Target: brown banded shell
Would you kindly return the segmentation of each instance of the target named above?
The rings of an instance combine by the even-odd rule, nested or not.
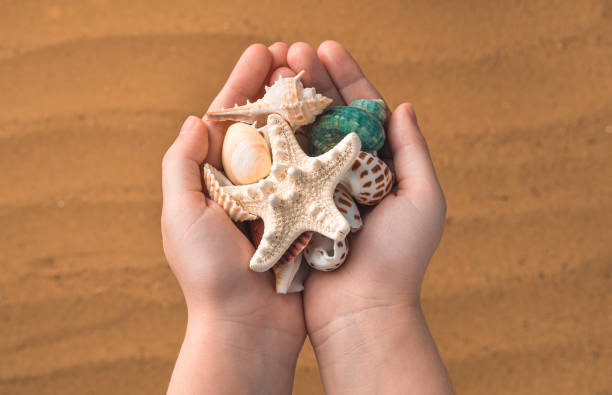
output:
[[[349,223],[352,232],[356,232],[361,228],[363,224],[361,216],[357,205],[353,199],[342,185],[338,184],[334,192],[333,199],[336,206],[338,210],[342,213]]]
[[[353,165],[344,175],[340,182],[348,191],[353,196],[357,202],[366,205],[374,205],[381,201],[390,191],[392,187],[394,178],[390,169],[381,159],[361,150]]]

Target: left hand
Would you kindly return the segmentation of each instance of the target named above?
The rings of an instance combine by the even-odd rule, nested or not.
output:
[[[181,286],[188,309],[188,324],[187,333],[173,374],[169,392],[183,393],[188,389],[194,393],[219,393],[220,389],[232,393],[262,392],[269,393],[290,393],[296,361],[305,337],[305,329],[301,294],[281,295],[275,293],[273,272],[257,273],[250,270],[249,261],[254,251],[250,242],[235,226],[221,207],[203,195],[202,165],[205,161],[220,169],[220,152],[227,123],[207,123],[194,116],[188,118],[174,143],[165,154],[162,165],[163,196],[162,223],[163,246],[169,264]],[[274,60],[267,47],[255,43],[245,51],[236,65],[224,87],[211,105],[210,109],[219,109],[255,99],[269,82]]]

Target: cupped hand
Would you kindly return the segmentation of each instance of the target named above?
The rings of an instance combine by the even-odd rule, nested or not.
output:
[[[428,263],[439,242],[442,232],[445,214],[445,201],[432,164],[425,141],[418,127],[415,113],[411,104],[404,103],[393,111],[386,125],[388,149],[381,150],[381,156],[394,167],[397,185],[391,193],[365,215],[363,229],[349,237],[350,252],[347,260],[341,268],[332,272],[312,271],[305,288],[305,306],[309,331],[312,335],[334,319],[335,315],[349,313],[355,309],[366,308],[371,304],[394,303],[418,303],[421,282]],[[288,77],[303,69],[305,73],[302,79],[305,86],[314,86],[318,92],[334,99],[333,105],[347,105],[356,99],[381,99],[380,95],[365,77],[357,64],[344,47],[334,41],[326,41],[316,51],[306,43],[297,43],[289,47],[279,43],[270,48],[280,59],[284,55],[287,62],[274,72]],[[390,155],[385,159],[385,151],[390,151]]]
[[[391,113],[386,125],[387,145],[379,154],[393,166],[397,184],[391,193],[365,215],[363,229],[349,237],[349,255],[343,266],[332,272],[311,271],[304,290],[304,308],[308,332],[316,352],[326,389],[331,392],[334,384],[346,379],[340,392],[346,391],[346,384],[365,385],[354,389],[354,394],[382,388],[388,384],[375,382],[383,376],[379,369],[383,365],[391,373],[394,369],[387,358],[395,358],[404,369],[413,363],[423,372],[427,363],[420,363],[418,358],[404,360],[393,351],[409,345],[409,353],[422,354],[427,361],[437,361],[430,370],[439,380],[434,382],[447,391],[450,387],[422,317],[419,298],[421,284],[427,266],[441,238],[445,215],[445,201],[430,158],[425,140],[420,132],[412,105],[404,102]],[[365,77],[357,64],[344,47],[334,41],[326,41],[316,51],[306,43],[296,43],[288,47],[280,42],[269,48],[276,58],[285,60],[274,73],[290,76],[302,70],[306,71],[302,79],[305,86],[314,86],[317,91],[334,100],[333,105],[347,105],[356,99],[381,99],[380,95]],[[426,394],[422,386],[417,386],[416,390]]]
[[[196,338],[211,332],[216,338],[210,341],[225,344],[236,350],[235,355],[245,354],[244,366],[238,366],[243,377],[255,360],[271,369],[260,376],[283,382],[278,376],[284,368],[292,377],[296,359],[303,342],[305,334],[301,294],[281,295],[275,293],[273,273],[255,273],[249,269],[249,261],[254,251],[253,246],[232,222],[221,207],[206,198],[203,192],[202,165],[207,162],[220,169],[220,154],[227,123],[209,123],[193,116],[186,120],[176,140],[164,156],[162,164],[163,198],[162,223],[163,246],[169,264],[179,282],[184,294],[188,310],[188,333],[197,332]],[[269,83],[274,60],[268,49],[260,44],[254,44],[244,52],[222,90],[210,106],[210,110],[241,104],[260,95],[264,85]],[[189,360],[190,350],[182,350],[172,382],[182,381],[174,376],[181,376],[181,360]],[[190,327],[198,328],[190,332]]]

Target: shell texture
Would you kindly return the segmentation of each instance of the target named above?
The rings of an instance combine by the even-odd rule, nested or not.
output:
[[[352,166],[342,177],[341,183],[354,198],[359,203],[366,205],[374,205],[381,201],[390,191],[392,187],[394,178],[390,169],[381,159],[363,151],[361,151]]]
[[[348,254],[348,244],[346,240],[342,240],[336,241],[319,234],[314,234],[311,241],[304,251],[304,257],[306,261],[312,268],[323,271],[331,271],[337,269],[345,260]]]
[[[275,282],[275,286],[276,292],[280,294],[284,294],[288,293],[294,278],[298,272],[302,262],[302,252],[298,256],[294,257],[287,261],[283,263],[278,263],[272,267],[276,279]]]
[[[203,173],[207,191],[211,199],[221,206],[225,210],[232,220],[237,221],[248,221],[255,220],[257,217],[244,209],[226,192],[224,188],[233,185],[223,174],[213,167],[205,165]]]
[[[362,227],[363,223],[356,203],[343,186],[340,183],[336,188],[334,192],[333,198],[337,208],[343,214],[345,218],[349,223],[352,232],[356,232]]]
[[[379,99],[362,99],[351,102],[349,106],[361,109],[369,113],[378,119],[380,123],[384,125],[386,118],[386,107],[383,100]]]
[[[228,129],[223,140],[222,155],[222,160],[224,172],[232,183],[239,185],[250,184],[258,181],[264,178],[269,174],[271,165],[271,155],[266,141],[252,125],[238,122],[231,125]]]
[[[255,271],[265,271],[271,268],[282,256],[300,234],[309,231],[317,232],[333,240],[343,240],[350,231],[350,225],[334,204],[333,193],[336,186],[355,160],[360,150],[361,144],[358,136],[352,133],[348,135],[330,151],[317,157],[308,157],[298,145],[291,126],[277,114],[272,114],[267,118],[266,133],[270,142],[273,162],[269,176],[255,184],[232,186],[220,186],[220,192],[227,194],[242,208],[252,215],[263,219],[265,225],[262,240],[250,261],[250,268]],[[210,164],[205,164],[205,169],[211,168]],[[218,173],[210,172],[213,176]]]
[[[301,264],[290,285],[287,292],[290,293],[296,292],[300,292],[304,290],[304,284],[310,272],[310,268],[308,264],[304,262],[303,255],[302,253],[302,260]]]
[[[315,92],[315,88],[304,88],[300,80],[304,72],[303,70],[294,77],[280,78],[270,87],[266,87],[266,93],[262,98],[254,102],[232,108],[208,112],[205,118],[211,120],[228,120],[254,122],[263,122],[269,114],[278,114],[293,126],[307,125],[314,122],[316,116],[322,112],[333,100]]]
[[[311,127],[311,132],[309,136],[309,150],[312,155],[319,155],[333,148],[343,137],[352,132],[358,135],[362,143],[362,150],[366,151],[379,149],[384,145],[385,134],[383,125],[378,118],[369,112],[356,107],[342,106],[337,106],[329,109],[319,116]]]

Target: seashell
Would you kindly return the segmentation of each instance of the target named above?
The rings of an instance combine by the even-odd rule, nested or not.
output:
[[[221,206],[228,214],[233,221],[248,221],[255,220],[257,217],[244,210],[229,194],[223,187],[231,186],[232,184],[222,173],[210,165],[205,163],[203,171],[206,188],[211,199]]]
[[[300,292],[304,290],[304,284],[309,275],[310,271],[310,266],[306,263],[302,257],[301,262],[298,270],[293,279],[288,289],[288,293]]]
[[[262,219],[258,218],[256,220],[249,222],[249,229],[250,237],[251,241],[255,248],[257,248],[263,237],[264,229],[264,223]]]
[[[383,125],[377,117],[368,112],[356,107],[338,106],[329,109],[319,116],[311,127],[311,131],[309,137],[309,151],[311,155],[320,155],[334,147],[343,137],[352,132],[356,133],[360,138],[362,145],[362,150],[366,151],[379,149],[384,145],[385,134]]]
[[[329,271],[337,269],[346,259],[348,252],[348,242],[345,240],[335,241],[324,236],[318,233],[316,233],[312,238],[309,244],[304,250],[304,257],[306,261],[312,268],[323,271]]]
[[[334,192],[333,198],[335,203],[338,210],[342,213],[349,223],[352,232],[355,232],[361,228],[363,224],[357,205],[353,199],[348,193],[345,188],[340,183],[336,188]]]
[[[349,106],[352,107],[359,108],[369,113],[378,119],[380,123],[384,125],[387,116],[386,107],[383,100],[379,99],[360,99],[352,102]]]
[[[374,205],[381,201],[391,190],[393,183],[393,175],[390,169],[381,159],[361,150],[352,166],[343,176],[340,182],[355,199],[359,203],[366,205]]]
[[[301,234],[285,252],[281,258],[276,265],[282,265],[290,261],[299,255],[309,243],[314,233],[313,231],[308,231]]]
[[[302,252],[297,256],[292,258],[288,261],[281,264],[280,262],[273,266],[272,269],[275,275],[275,286],[276,292],[280,294],[284,294],[288,293],[291,286],[295,277],[299,270],[302,263]],[[298,291],[291,291],[294,292],[298,292],[302,290],[304,286]]]
[[[332,150],[318,157],[310,157],[303,152],[297,142],[293,128],[277,114],[273,114],[268,117],[265,134],[269,137],[273,163],[268,177],[254,184],[220,187],[242,208],[251,214],[263,219],[265,226],[261,241],[249,263],[251,269],[258,272],[266,271],[274,266],[293,243],[303,232],[315,231],[335,240],[343,240],[350,231],[350,225],[337,208],[333,200],[333,192],[344,174],[353,164],[360,151],[361,143],[358,136],[353,133],[349,134]]]
[[[264,124],[268,115],[275,113],[280,115],[293,127],[312,123],[317,115],[321,113],[333,100],[317,93],[314,88],[304,88],[300,80],[304,72],[303,70],[294,77],[280,78],[270,87],[266,87],[266,93],[262,98],[251,104],[248,100],[246,105],[206,113],[205,117],[209,120],[227,120],[255,122],[260,122]]]
[[[227,176],[234,184],[239,185],[252,184],[266,177],[270,172],[272,161],[269,147],[266,141],[253,126],[243,123],[238,122],[231,125],[228,129],[223,140],[222,153],[222,160],[224,171]]]

